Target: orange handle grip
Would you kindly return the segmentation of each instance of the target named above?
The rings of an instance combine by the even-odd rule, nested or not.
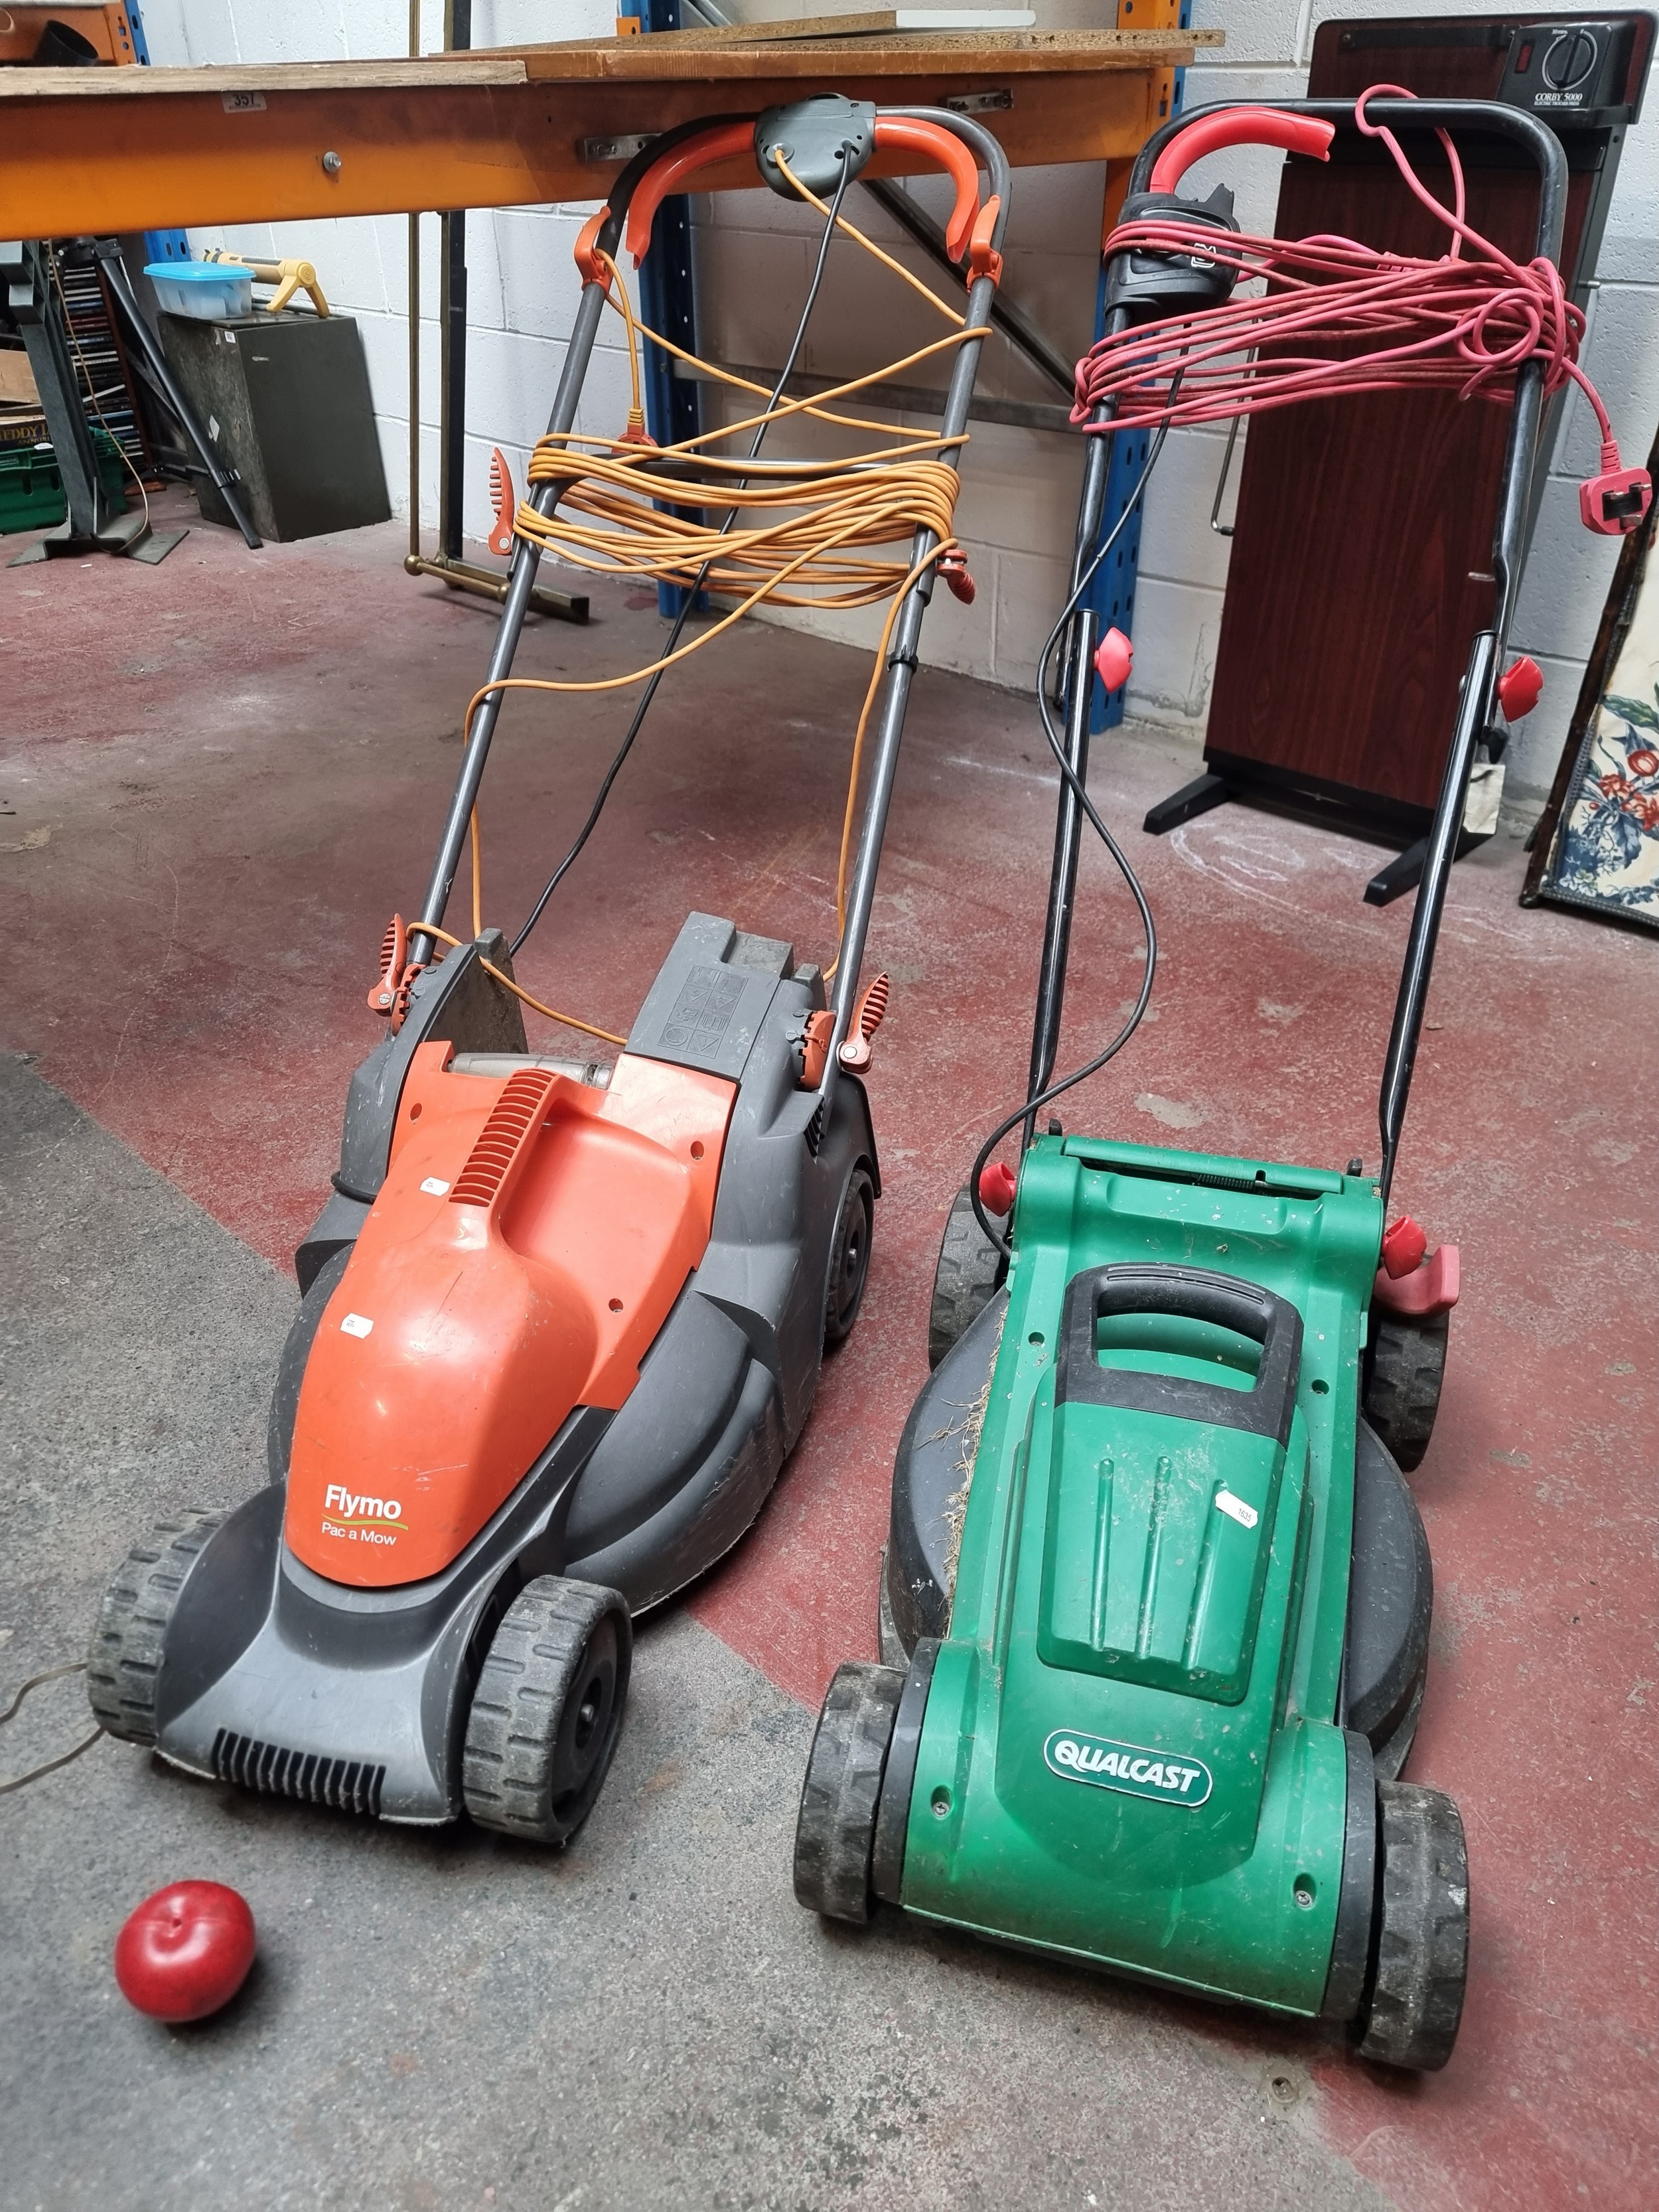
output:
[[[1187,168],[1209,153],[1234,145],[1261,144],[1327,160],[1335,126],[1328,121],[1267,108],[1239,108],[1198,118],[1168,143],[1157,158],[1148,183],[1151,191],[1173,192]]]
[[[956,186],[956,200],[947,232],[947,249],[953,262],[960,262],[967,252],[979,206],[979,179],[974,159],[964,143],[943,126],[916,118],[878,116],[874,133],[877,148],[896,148],[926,155],[950,174]]]
[[[649,246],[654,215],[664,199],[685,187],[688,179],[700,169],[753,152],[754,128],[747,122],[713,125],[676,145],[639,180],[630,202],[626,228],[626,246],[637,268]],[[956,199],[947,231],[947,247],[952,259],[959,262],[968,252],[979,206],[979,179],[974,159],[965,144],[945,127],[908,117],[878,117],[874,130],[876,145],[924,155],[950,174],[956,186]]]
[[[629,204],[625,241],[636,269],[648,249],[654,216],[663,199],[684,188],[685,181],[695,171],[753,151],[754,130],[751,123],[743,121],[713,126],[688,137],[669,151],[640,179]]]

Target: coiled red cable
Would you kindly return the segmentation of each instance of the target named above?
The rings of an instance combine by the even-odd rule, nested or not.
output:
[[[1459,397],[1509,402],[1519,366],[1533,357],[1542,362],[1546,398],[1571,380],[1581,388],[1598,422],[1604,473],[1619,471],[1619,454],[1604,403],[1577,362],[1585,317],[1565,296],[1559,269],[1546,256],[1519,264],[1468,224],[1463,172],[1449,133],[1437,131],[1451,170],[1455,206],[1447,208],[1421,182],[1393,132],[1365,114],[1370,98],[1413,96],[1399,86],[1375,85],[1355,101],[1355,125],[1384,142],[1410,191],[1453,234],[1448,252],[1433,260],[1380,251],[1338,236],[1267,239],[1159,215],[1118,225],[1107,241],[1106,256],[1131,252],[1189,256],[1264,282],[1266,293],[1146,322],[1099,341],[1077,365],[1073,424],[1097,434],[1158,424],[1192,425],[1352,392],[1426,388],[1455,389]],[[1117,403],[1112,420],[1091,422],[1091,412],[1106,400]]]

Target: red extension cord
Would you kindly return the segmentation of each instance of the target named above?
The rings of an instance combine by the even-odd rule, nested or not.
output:
[[[1292,240],[1218,231],[1213,226],[1159,215],[1121,224],[1107,240],[1106,255],[1131,251],[1190,256],[1265,282],[1266,294],[1146,322],[1099,341],[1078,364],[1073,424],[1092,433],[1218,421],[1312,399],[1370,391],[1449,388],[1462,397],[1509,402],[1516,368],[1531,357],[1543,362],[1545,398],[1572,380],[1595,411],[1601,441],[1601,472],[1581,486],[1581,514],[1587,528],[1613,535],[1635,528],[1652,499],[1647,471],[1623,470],[1604,403],[1577,362],[1585,328],[1583,313],[1565,298],[1559,269],[1546,257],[1519,265],[1466,222],[1463,171],[1449,133],[1437,131],[1451,169],[1455,206],[1448,210],[1423,185],[1393,133],[1365,115],[1371,97],[1413,97],[1401,87],[1376,85],[1355,101],[1355,125],[1386,144],[1408,189],[1453,234],[1448,252],[1436,261],[1386,252],[1330,235]],[[1087,417],[1105,400],[1117,403],[1114,418],[1097,424]]]

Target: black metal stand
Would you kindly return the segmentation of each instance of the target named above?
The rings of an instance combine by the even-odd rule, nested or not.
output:
[[[118,506],[105,489],[75,374],[64,321],[55,302],[48,246],[32,241],[0,243],[0,271],[7,283],[9,307],[21,332],[65,495],[67,511],[64,521],[8,562],[13,567],[96,550],[158,563],[187,532],[153,532],[145,511]]]
[[[1142,825],[1146,835],[1161,836],[1235,797],[1235,787],[1224,778],[1207,771],[1148,811]]]

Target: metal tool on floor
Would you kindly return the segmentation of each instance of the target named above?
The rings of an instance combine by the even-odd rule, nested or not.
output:
[[[1458,1256],[1386,1212],[1453,853],[1479,749],[1499,701],[1529,474],[1547,390],[1575,349],[1570,310],[1544,313],[1566,196],[1559,142],[1513,107],[1364,96],[1359,102],[1206,109],[1158,131],[1138,161],[1109,271],[1109,336],[1079,371],[1079,392],[1103,359],[1121,379],[1095,406],[1070,598],[1039,664],[1038,703],[1063,779],[1027,1097],[990,1135],[946,1224],[929,1333],[933,1367],[897,1452],[881,1600],[882,1664],[844,1664],[830,1685],[804,1784],[795,1842],[795,1893],[817,1912],[858,1923],[882,1899],[937,1922],[1192,1993],[1343,2024],[1364,2056],[1406,2069],[1435,2069],[1450,2056],[1462,2008],[1469,1908],[1463,1828],[1450,1797],[1400,1779],[1423,1701],[1432,1592],[1428,1544],[1402,1470],[1420,1462],[1434,1424]],[[1322,158],[1335,128],[1371,130],[1408,168],[1389,128],[1500,130],[1542,173],[1537,261],[1500,269],[1465,228],[1449,315],[1401,305],[1422,263],[1379,272],[1386,331],[1414,377],[1464,312],[1504,348],[1510,422],[1492,625],[1474,641],[1406,954],[1381,1089],[1379,1168],[1316,1169],[1066,1135],[1046,1110],[1127,1042],[1152,994],[1157,939],[1146,896],[1085,787],[1091,672],[1112,690],[1128,673],[1127,641],[1110,631],[1097,653],[1087,607],[1115,410],[1154,431],[1143,485],[1170,422],[1253,356],[1218,322],[1244,254],[1224,188],[1200,204],[1178,196],[1181,173],[1202,153],[1254,142]],[[1126,1026],[1082,1071],[1053,1080],[1084,816],[1121,866],[1146,931],[1143,987]],[[1599,528],[1646,504],[1651,489],[1605,447],[1585,516]],[[1064,646],[1064,732],[1049,717],[1043,672]],[[1317,319],[1335,295],[1285,285],[1267,295]],[[993,1154],[1015,1129],[1024,1138],[1018,1175]],[[1358,382],[1383,372],[1356,351],[1346,365]]]
[[[183,1514],[137,1546],[108,1588],[88,1663],[91,1704],[106,1728],[193,1772],[414,1824],[471,1819],[521,1838],[559,1844],[580,1826],[604,1781],[623,1713],[634,1615],[681,1590],[744,1535],[810,1413],[823,1359],[854,1327],[865,1287],[879,1172],[863,1074],[886,1000],[885,980],[859,981],[921,624],[936,571],[970,592],[951,522],[969,402],[999,270],[1010,177],[996,140],[965,118],[822,97],[759,116],[670,130],[629,163],[575,248],[584,287],[555,405],[517,515],[509,592],[487,680],[467,710],[464,758],[419,921],[392,923],[369,1001],[390,1032],[352,1078],[334,1191],[295,1258],[304,1298],[282,1360],[270,1421],[270,1485],[234,1512]],[[684,922],[625,1039],[528,1003],[623,1049],[611,1064],[530,1051],[512,961],[588,836],[664,673],[765,599],[889,608],[852,754],[835,961],[800,964],[789,945],[702,913]],[[826,218],[815,275],[783,374],[728,431],[659,449],[645,435],[636,396],[640,329],[615,258],[624,236],[638,265],[660,199],[708,165],[750,159],[767,184]],[[918,285],[945,322],[950,392],[938,431],[865,421],[845,389],[830,416],[860,448],[840,460],[761,458],[767,429],[807,406],[781,398],[837,235],[886,260],[842,221],[842,197],[878,149],[944,168],[956,188],[951,235],[966,285],[965,313]],[[476,804],[506,692],[622,689],[646,689],[585,825],[513,944],[483,925]],[[544,682],[510,675],[540,552],[683,587],[684,611],[648,667],[609,678]],[[572,428],[606,309],[623,319],[637,403],[616,437]],[[471,836],[474,914],[470,941],[441,927]],[[699,586],[738,604],[680,644]]]

